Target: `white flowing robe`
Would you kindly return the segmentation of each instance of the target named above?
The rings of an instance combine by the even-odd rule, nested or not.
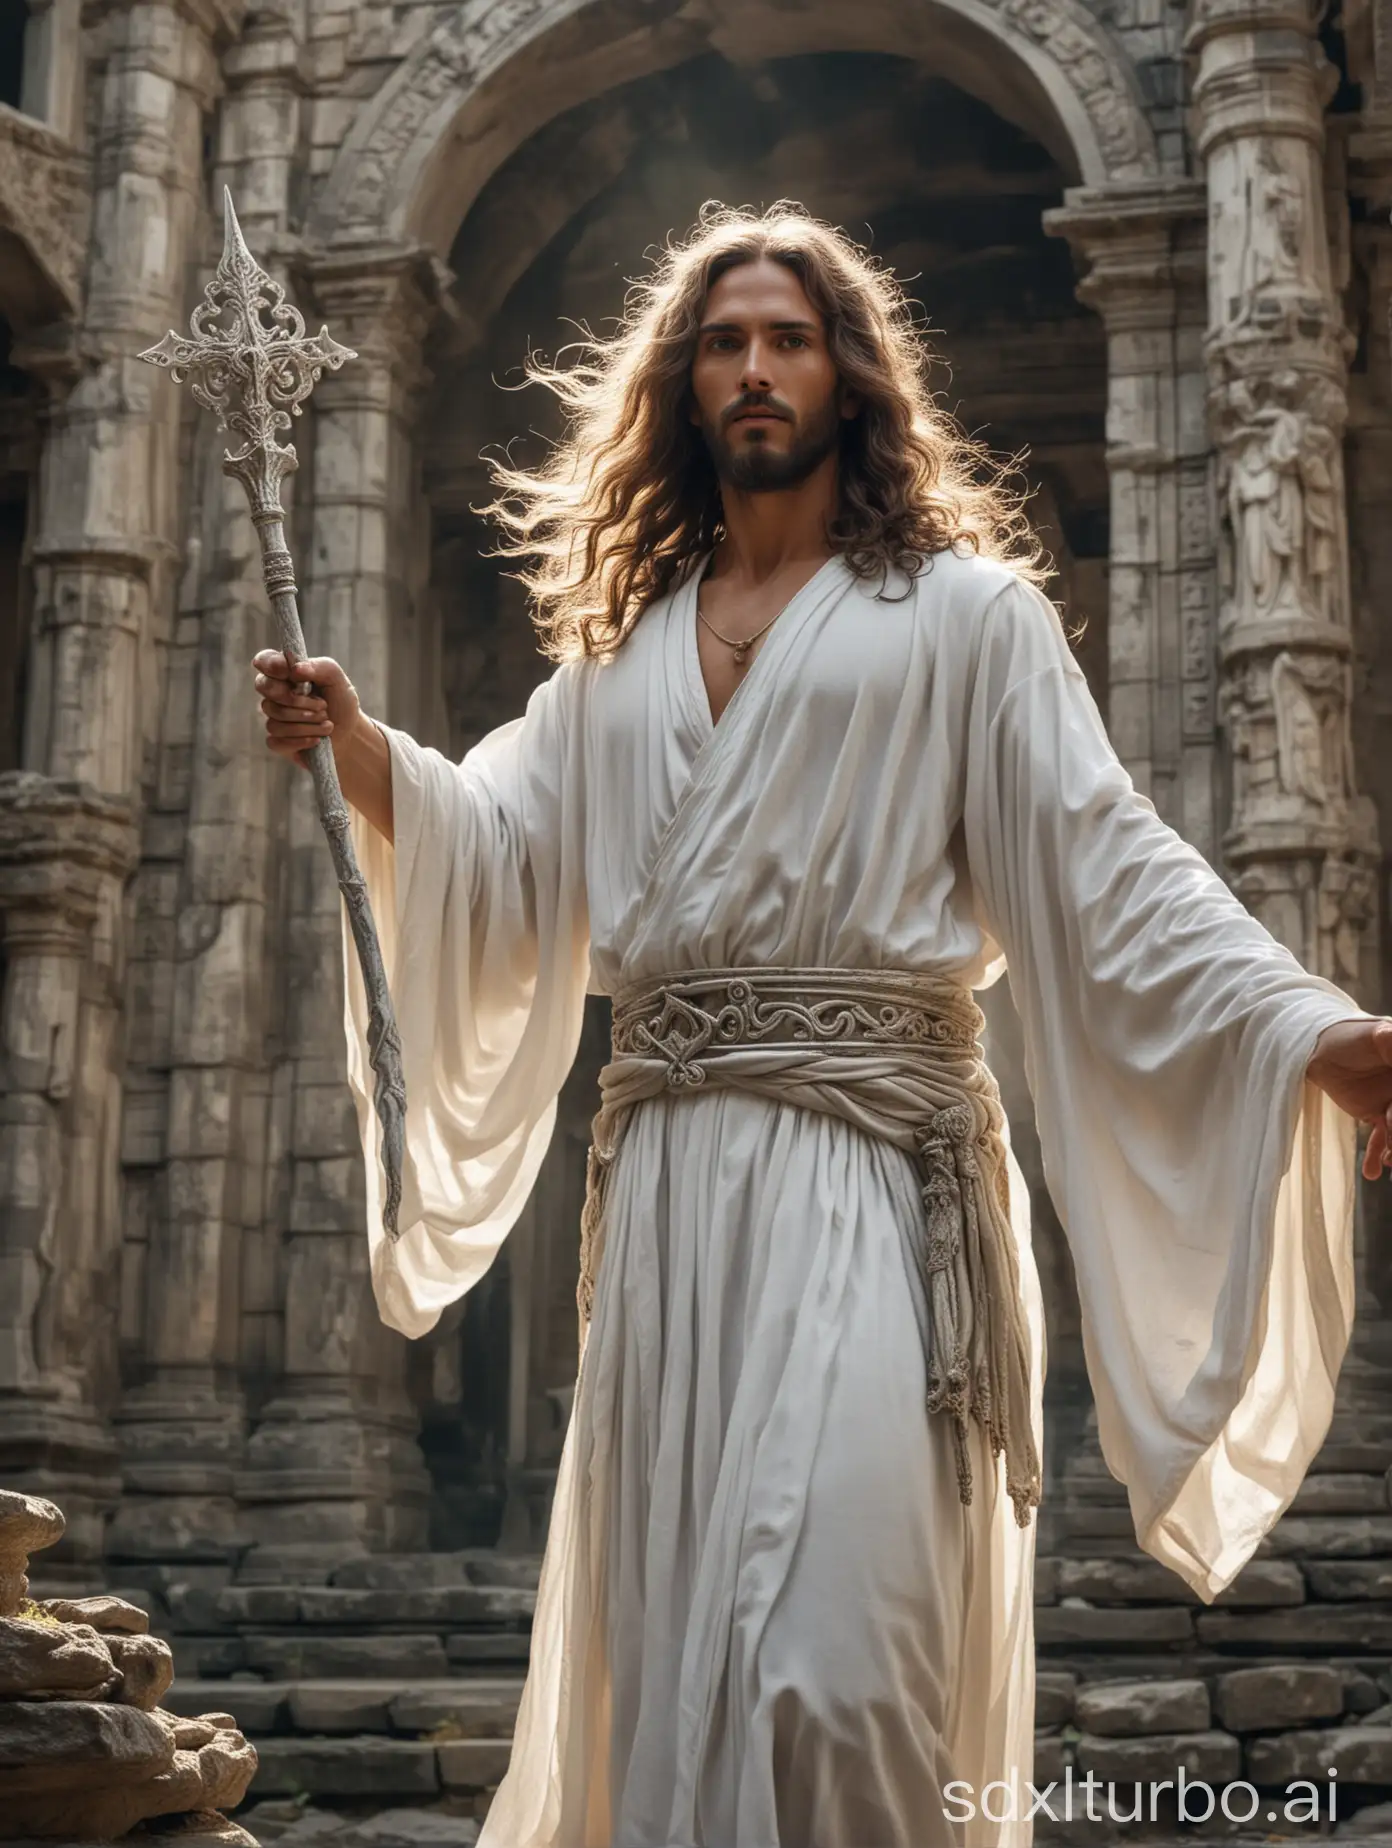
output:
[[[1139,793],[1115,757],[1052,604],[1003,566],[947,552],[898,601],[879,598],[833,558],[786,607],[715,725],[696,656],[694,576],[647,612],[612,663],[568,663],[458,765],[390,729],[395,845],[354,819],[402,1035],[409,1139],[399,1244],[384,1241],[362,982],[346,936],[348,1065],[365,1143],[373,1284],[385,1321],[417,1337],[487,1270],[533,1183],[578,1040],[585,994],[673,971],[764,965],[930,970],[984,988],[1009,964],[1049,1187],[1076,1261],[1086,1353],[1107,1464],[1127,1486],[1139,1543],[1209,1599],[1230,1581],[1293,1495],[1327,1428],[1351,1316],[1355,1126],[1303,1077],[1319,1032],[1362,1011],[1282,949]],[[640,1104],[611,1178],[607,1241],[560,1470],[511,1765],[483,1829],[484,1848],[1022,1848],[1029,1822],[957,1822],[988,1780],[1032,1775],[1034,1528],[1017,1528],[997,1464],[977,1455],[972,1506],[959,1503],[946,1418],[926,1412],[921,1203],[909,1157],[830,1117],[725,1090]],[[1036,1422],[1045,1351],[1024,1181],[1010,1156],[1012,1216],[1031,1331]]]

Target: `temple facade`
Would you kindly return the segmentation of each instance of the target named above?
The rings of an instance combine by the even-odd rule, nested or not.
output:
[[[310,650],[344,662],[370,711],[456,757],[521,708],[548,668],[482,519],[491,450],[537,455],[555,414],[520,365],[610,324],[648,249],[691,224],[702,203],[796,199],[870,244],[921,301],[944,403],[998,451],[1021,456],[1064,613],[1116,748],[1138,787],[1304,962],[1377,1011],[1392,1005],[1387,873],[1392,839],[1392,6],[1363,0],[587,0],[27,0],[0,27],[0,1485],[54,1497],[69,1518],[50,1576],[131,1585],[180,1568],[298,1584],[360,1555],[540,1550],[574,1379],[579,1205],[608,1019],[596,997],[540,1184],[491,1272],[415,1345],[381,1327],[368,1284],[361,1153],[344,1073],[339,897],[307,779],[267,753],[248,663],[273,638],[255,534],[211,416],[137,354],[186,322],[221,252],[224,185],[254,254],[356,359],[321,381],[299,426],[287,521]],[[1124,1499],[1097,1456],[1067,1248],[1044,1189],[1009,994],[991,992],[991,1053],[1031,1183],[1051,1334],[1038,1636],[1046,1650],[1320,1647],[1314,1580],[1274,1578],[1220,1632],[1121,1622],[1168,1605],[1132,1549]],[[1361,1187],[1358,1324],[1334,1429],[1306,1492],[1307,1521],[1374,1523],[1364,1555],[1392,1557],[1392,1209]],[[1392,1660],[1392,1606],[1376,1606],[1380,1645]]]

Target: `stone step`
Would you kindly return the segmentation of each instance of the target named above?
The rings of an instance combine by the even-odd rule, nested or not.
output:
[[[447,1677],[454,1669],[464,1676],[477,1667],[527,1666],[531,1633],[526,1630],[440,1634],[422,1632],[321,1635],[307,1629],[272,1633],[246,1632],[207,1636],[173,1633],[168,1636],[178,1679],[217,1680],[247,1672],[271,1681],[344,1678],[432,1680]]]
[[[511,1738],[523,1683],[522,1676],[494,1678],[464,1678],[429,1681],[345,1679],[258,1682],[250,1680],[176,1680],[164,1703],[168,1710],[190,1717],[216,1710],[230,1712],[243,1732],[257,1739],[274,1734],[397,1734],[448,1733],[459,1738]]]
[[[1392,1556],[1392,1514],[1338,1515],[1312,1513],[1308,1515],[1286,1515],[1262,1542],[1258,1550],[1258,1557],[1302,1559],[1365,1559]]]
[[[177,1582],[165,1588],[161,1597],[172,1629],[205,1636],[222,1630],[311,1628],[402,1632],[416,1629],[511,1628],[530,1625],[535,1605],[536,1589],[524,1586],[430,1585],[410,1589],[255,1585],[206,1586]]]
[[[288,1796],[332,1800],[355,1799],[427,1799],[442,1793],[484,1792],[497,1786],[508,1766],[511,1739],[483,1737],[435,1741],[395,1738],[367,1734],[336,1738],[273,1737],[256,1741],[260,1764],[249,1794],[249,1801]]]
[[[452,1667],[466,1673],[483,1665],[518,1664],[525,1666],[530,1658],[530,1632],[489,1634],[481,1633],[457,1633],[445,1639],[446,1659]]]
[[[1263,1611],[1201,1610],[1194,1619],[1200,1643],[1232,1650],[1282,1650],[1301,1653],[1312,1652],[1327,1658],[1349,1653],[1378,1653],[1392,1650],[1392,1604],[1354,1603],[1309,1603],[1291,1608]]]
[[[269,1797],[306,1795],[310,1798],[429,1798],[442,1788],[436,1747],[432,1742],[367,1735],[342,1738],[272,1738],[257,1740],[258,1770],[249,1794],[252,1800]]]
[[[236,1567],[223,1570],[221,1583],[234,1581],[245,1586],[278,1586],[296,1584],[353,1588],[410,1590],[425,1587],[472,1584],[536,1589],[542,1558],[541,1553],[499,1553],[490,1548],[472,1548],[455,1551],[406,1554],[360,1554],[336,1558],[319,1549],[285,1546],[277,1548],[252,1548]],[[132,1585],[148,1582],[149,1567],[124,1561],[116,1570]]]
[[[450,1553],[370,1555],[339,1565],[329,1582],[333,1587],[378,1590],[406,1590],[465,1584],[537,1590],[542,1559],[541,1554],[501,1554],[482,1547]]]
[[[323,1808],[303,1801],[271,1798],[258,1800],[241,1814],[248,1831],[263,1848],[476,1848],[482,1823],[471,1814],[461,1813],[465,1806],[459,1797],[447,1793],[433,1804],[383,1809],[372,1806],[367,1814]]]
[[[1052,1606],[1038,1607],[1035,1612],[1036,1641],[1041,1648],[1084,1646],[1112,1648],[1129,1646],[1143,1647],[1192,1645],[1195,1636],[1193,1611],[1179,1605],[1133,1606],[1095,1606],[1071,1599]]]
[[[1184,1581],[1157,1560],[1138,1553],[1130,1558],[1106,1557],[1076,1557],[1052,1561],[1052,1588],[1057,1598],[1078,1597],[1092,1605],[1175,1604],[1197,1607],[1200,1600]],[[1252,1560],[1235,1581],[1217,1600],[1219,1608],[1286,1606],[1306,1601],[1306,1578],[1294,1562],[1275,1559]],[[1349,1594],[1385,1597],[1386,1591]]]
[[[214,1812],[193,1813],[174,1833],[157,1822],[150,1827],[143,1826],[119,1837],[119,1848],[149,1848],[149,1844],[160,1844],[165,1848],[223,1848],[257,1848],[256,1838],[236,1823]],[[90,1837],[78,1840],[50,1837],[9,1839],[5,1848],[114,1848],[114,1844],[93,1843]]]

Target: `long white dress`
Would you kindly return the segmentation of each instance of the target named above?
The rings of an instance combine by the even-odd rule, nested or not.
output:
[[[1327,1428],[1351,1315],[1355,1126],[1302,1077],[1319,1031],[1362,1010],[1280,948],[1134,788],[1113,752],[1052,605],[1005,567],[943,553],[899,600],[879,598],[833,558],[786,607],[716,725],[696,656],[694,577],[646,612],[614,662],[565,665],[459,765],[391,730],[395,847],[355,817],[355,842],[379,924],[403,1041],[409,1152],[398,1245],[383,1241],[362,986],[345,936],[347,1056],[365,1143],[373,1282],[385,1321],[416,1337],[485,1272],[532,1187],[579,1035],[584,997],[644,976],[746,964],[931,970],[983,988],[1010,966],[1049,1187],[1071,1244],[1105,1458],[1129,1491],[1139,1542],[1209,1599],[1230,1581],[1294,1493]],[[771,1101],[722,1090],[639,1105],[611,1179],[607,1241],[558,1482],[512,1763],[483,1828],[483,1848],[1016,1848],[1032,1838],[1006,1790],[964,1826],[987,1780],[1031,1777],[1033,1528],[1018,1529],[995,1466],[978,1454],[971,1508],[959,1503],[946,1418],[924,1410],[926,1321],[918,1262],[923,1213],[909,1158],[839,1121]],[[1024,1181],[1011,1157],[1011,1209],[1033,1339],[1036,1420],[1045,1359]]]

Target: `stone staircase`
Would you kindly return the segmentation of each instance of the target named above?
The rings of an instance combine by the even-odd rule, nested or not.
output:
[[[1219,1786],[1246,1778],[1262,1792],[1261,1811],[1242,1829],[1215,1816],[1182,1839],[1264,1841],[1330,1839],[1392,1848],[1392,1514],[1386,1477],[1366,1470],[1309,1476],[1295,1505],[1231,1589],[1206,1608],[1171,1573],[1137,1552],[1118,1485],[1080,1459],[1035,1576],[1039,1690],[1035,1784],[1093,1776],[1125,1787],[1184,1775]],[[177,1675],[168,1703],[179,1714],[225,1711],[256,1745],[261,1765],[239,1817],[261,1841],[291,1848],[467,1848],[505,1770],[526,1665],[540,1556],[467,1552],[351,1558],[279,1583],[267,1562],[109,1565],[107,1584],[150,1610],[153,1629],[171,1643]],[[1166,1798],[1154,1825],[1140,1828],[1075,1813],[1073,1825],[1036,1820],[1037,1843],[1179,1840],[1172,1802]],[[1328,1793],[1331,1765],[1338,1770],[1338,1821],[1307,1828],[1272,1827],[1270,1793],[1300,1778]]]
[[[263,1583],[253,1554],[236,1577],[228,1565],[112,1564],[106,1576],[113,1589],[150,1611],[152,1626],[172,1647],[176,1673],[170,1710],[190,1715],[215,1709],[233,1715],[259,1754],[259,1769],[237,1818],[263,1843],[333,1843],[335,1848],[468,1848],[507,1765],[527,1659],[540,1556],[504,1556],[482,1548],[461,1553],[363,1557],[324,1567],[319,1583]]]
[[[1206,1607],[1175,1575],[1137,1550],[1125,1494],[1086,1444],[1070,1461],[1050,1546],[1037,1563],[1035,1612],[1038,1676],[1036,1784],[1091,1775],[1117,1784],[1123,1814],[1131,1804],[1131,1786],[1184,1776],[1220,1787],[1245,1779],[1261,1794],[1257,1813],[1242,1827],[1216,1814],[1186,1838],[1270,1841],[1328,1839],[1392,1848],[1392,1513],[1387,1472],[1362,1452],[1306,1478],[1294,1503],[1231,1587]],[[1100,1819],[1067,1829],[1039,1823],[1036,1840],[1099,1843],[1145,1839],[1145,1831]],[[1303,1779],[1325,1798],[1320,1823],[1295,1827],[1284,1814],[1285,1790]]]

